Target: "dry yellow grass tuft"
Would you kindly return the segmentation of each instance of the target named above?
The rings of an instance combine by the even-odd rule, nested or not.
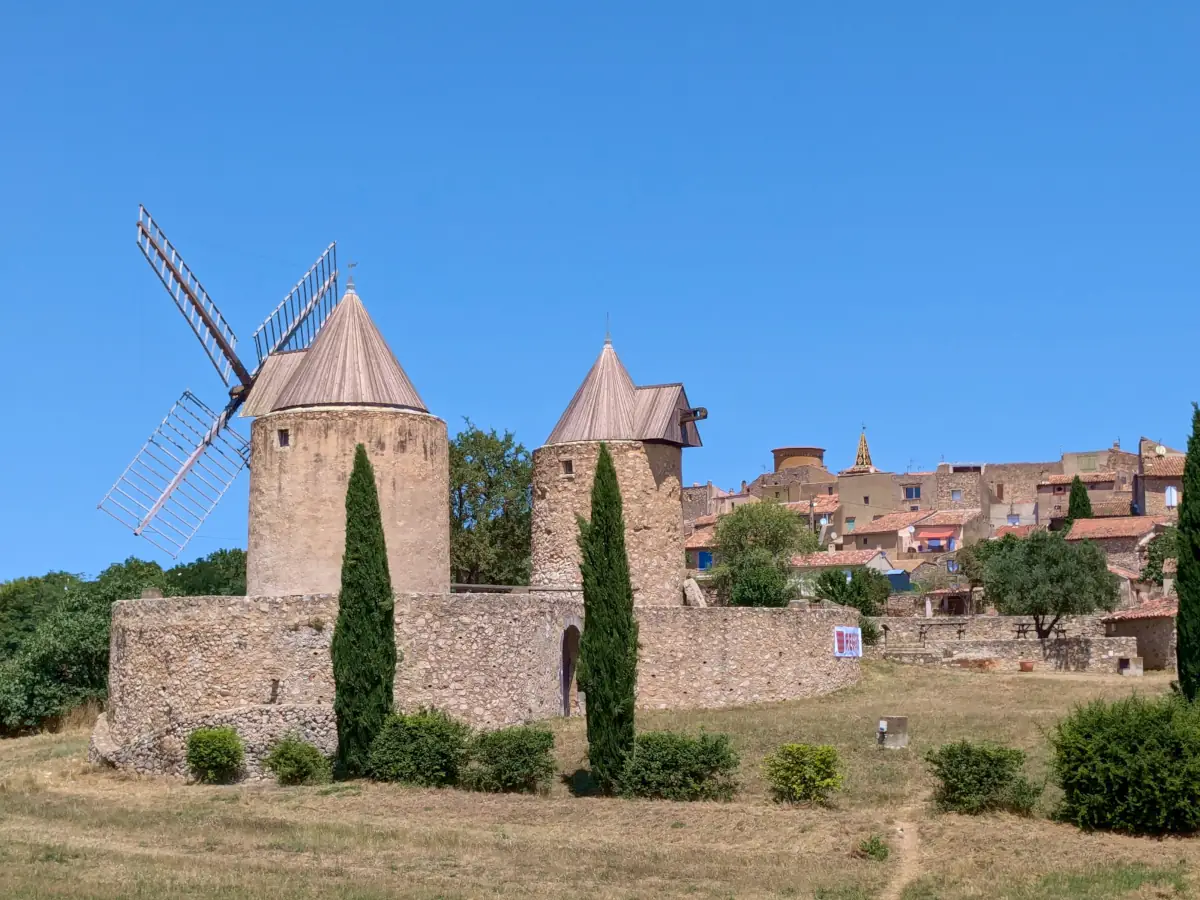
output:
[[[827,698],[734,710],[642,713],[640,727],[728,731],[743,756],[743,791],[733,804],[695,804],[574,798],[559,784],[549,797],[494,796],[357,783],[307,788],[187,786],[171,780],[130,778],[86,766],[86,729],[0,742],[0,897],[21,897],[446,898],[818,897],[826,900],[1002,898],[1033,900],[1070,896],[1094,898],[1190,896],[1186,884],[1200,880],[1200,845],[1190,840],[1155,841],[1080,833],[1067,826],[997,815],[975,819],[933,814],[926,803],[929,785],[920,756],[928,748],[963,737],[999,739],[1030,751],[1033,774],[1045,771],[1044,731],[1076,702],[1167,689],[1163,675],[1137,681],[1105,676],[983,674],[870,664],[861,685]],[[786,741],[833,743],[847,764],[847,789],[830,809],[787,809],[771,803],[757,767],[763,756]],[[882,714],[909,715],[912,745],[909,751],[880,751],[874,746],[873,725]],[[581,721],[554,722],[561,770],[568,774],[584,764],[585,746]],[[871,834],[881,834],[892,850],[884,863],[855,852]]]

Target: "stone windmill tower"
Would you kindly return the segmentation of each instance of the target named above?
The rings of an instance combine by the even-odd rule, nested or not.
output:
[[[445,592],[449,590],[448,447],[446,423],[430,413],[365,309],[351,279],[342,299],[309,349],[269,356],[241,415],[256,417],[251,430],[249,525],[247,592],[252,596],[338,592],[345,535],[345,495],[357,444],[365,444],[376,476],[393,588],[397,591]]]
[[[691,407],[681,383],[636,387],[607,337],[601,352],[544,445],[534,452],[534,492],[532,534],[532,586],[578,587],[580,579],[576,516],[590,516],[590,494],[601,442],[606,443],[612,454],[623,499],[627,549],[636,605],[681,605],[686,574],[681,501],[681,449],[702,445],[695,422],[708,417],[705,409]]]

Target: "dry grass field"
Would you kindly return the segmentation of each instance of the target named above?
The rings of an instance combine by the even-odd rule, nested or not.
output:
[[[391,898],[748,898],[789,897],[831,900],[957,900],[968,897],[1025,900],[1189,897],[1200,895],[1200,840],[1155,840],[1085,834],[1042,817],[1031,821],[1002,815],[973,818],[936,814],[927,806],[930,787],[920,756],[941,742],[967,737],[1006,741],[1029,750],[1036,775],[1045,769],[1044,730],[1076,702],[1168,689],[1163,675],[1131,680],[1107,676],[986,674],[869,664],[861,685],[827,698],[718,712],[643,713],[640,727],[723,730],[732,734],[743,757],[743,790],[735,802],[694,804],[574,798],[559,784],[549,797],[494,796],[355,783],[308,788],[190,786],[171,780],[129,778],[86,765],[86,729],[0,742],[0,898]],[[794,740],[834,743],[847,763],[847,789],[830,809],[782,808],[771,803],[757,771],[760,759],[779,744]],[[911,750],[880,751],[874,746],[874,723],[884,713],[910,716]],[[560,767],[567,774],[583,765],[583,723],[557,722]],[[884,863],[856,857],[855,848],[876,833],[892,848]]]

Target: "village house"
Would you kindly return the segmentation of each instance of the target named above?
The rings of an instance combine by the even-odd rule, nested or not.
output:
[[[882,515],[861,524],[856,523],[853,519],[847,517],[847,531],[840,536],[840,542],[843,549],[865,550],[869,549],[882,550],[891,553],[917,553],[916,523],[930,516],[930,512],[899,512]]]
[[[939,553],[955,551],[962,547],[989,538],[991,533],[991,525],[980,509],[962,509],[940,510],[914,523],[916,551],[922,553]]]
[[[707,515],[698,517],[691,523],[692,531],[685,538],[686,569],[703,572],[713,568],[713,547],[715,532],[716,515]]]
[[[1038,485],[1047,481],[1050,476],[1062,474],[1062,461],[1053,462],[995,463],[986,464],[983,472],[988,494],[987,510],[990,523],[994,528],[1028,526],[1036,525],[1038,521]]]
[[[792,557],[790,564],[790,570],[799,583],[802,596],[813,596],[817,580],[822,572],[829,570],[841,570],[849,580],[855,568],[869,568],[886,575],[893,567],[886,554],[880,550],[833,550]]]
[[[1097,506],[1121,502],[1117,489],[1117,473],[1110,471],[1098,471],[1051,475],[1037,486],[1039,524],[1047,525],[1056,520],[1065,519],[1068,514],[1071,487],[1074,477],[1078,476],[1085,487],[1094,512]],[[1123,516],[1129,516],[1131,508],[1128,499],[1124,506]]]
[[[1108,564],[1132,572],[1140,572],[1145,564],[1146,547],[1154,536],[1162,531],[1166,520],[1160,517],[1138,516],[1081,519],[1074,522],[1066,537],[1068,541],[1090,540],[1104,551]]]
[[[1139,443],[1139,471],[1135,480],[1135,502],[1138,513],[1144,515],[1177,517],[1179,504],[1182,498],[1183,471],[1186,458],[1185,454],[1143,437]]]
[[[834,493],[830,495],[818,495],[809,499],[786,503],[787,508],[800,515],[809,519],[814,529],[819,531],[821,527],[833,524],[840,506],[839,494]]]

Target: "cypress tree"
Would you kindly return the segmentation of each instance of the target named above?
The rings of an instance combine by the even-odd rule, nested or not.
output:
[[[613,461],[606,445],[601,445],[591,496],[591,521],[579,519],[582,581],[584,598],[584,630],[581,638],[577,682],[586,696],[586,724],[592,777],[602,792],[611,793],[617,789],[626,759],[633,750],[635,737],[635,700],[638,628],[633,611],[633,595],[626,549],[621,497]]]
[[[373,470],[364,445],[358,444],[346,496],[346,540],[342,567],[339,611],[331,646],[335,690],[334,705],[338,737],[337,769],[344,778],[363,774],[370,746],[392,709],[395,668],[397,660],[393,614],[394,606],[382,520]]]
[[[1200,691],[1200,409],[1193,403],[1192,432],[1188,442],[1183,478],[1183,491],[1179,509],[1177,543],[1178,556],[1176,588],[1179,600],[1177,619],[1177,669],[1180,688],[1189,701],[1194,701]]]
[[[1093,518],[1093,512],[1087,490],[1079,476],[1075,475],[1072,481],[1069,498],[1067,519],[1068,524],[1082,518]]]

